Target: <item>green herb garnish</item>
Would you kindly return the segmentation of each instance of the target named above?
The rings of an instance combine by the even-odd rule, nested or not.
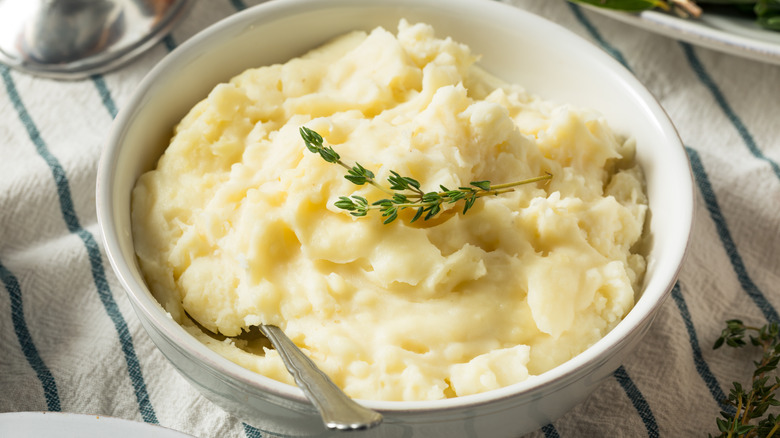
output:
[[[569,0],[573,2],[588,4],[599,7],[630,12],[637,12],[649,9],[659,9],[672,12],[684,18],[699,17],[702,13],[702,7],[708,8],[707,12],[711,11],[724,13],[732,15],[738,15],[748,14],[755,18],[756,23],[763,28],[780,32],[780,0]]]
[[[453,190],[440,186],[441,191],[423,192],[420,182],[410,177],[402,176],[391,169],[388,179],[389,188],[376,182],[374,173],[358,163],[351,166],[343,162],[339,154],[330,146],[323,146],[323,139],[317,132],[303,126],[299,130],[308,150],[321,156],[326,162],[338,164],[347,170],[346,179],[356,185],[369,184],[391,196],[371,203],[365,198],[358,195],[341,196],[334,206],[347,211],[352,215],[358,217],[366,216],[370,210],[379,210],[384,218],[384,223],[388,224],[396,219],[399,211],[406,209],[417,209],[411,223],[422,217],[427,221],[441,212],[443,205],[464,201],[464,214],[472,207],[477,198],[489,195],[497,195],[512,191],[516,186],[551,179],[552,175],[548,172],[544,175],[507,184],[491,185],[490,181],[472,181],[469,187],[459,187]]]
[[[745,388],[738,382],[734,382],[731,390],[725,403],[736,408],[734,413],[721,412],[721,416],[715,420],[720,433],[717,437],[738,437],[742,438],[779,436],[780,416],[770,413],[764,418],[770,408],[780,406],[780,401],[775,398],[775,394],[780,386],[780,378],[776,376],[770,378],[769,374],[776,370],[780,359],[780,330],[777,323],[771,323],[759,328],[745,325],[741,320],[735,319],[726,322],[726,326],[712,348],[717,349],[724,345],[737,348],[744,347],[748,343],[744,338],[748,336],[750,344],[762,350],[761,360],[753,362],[756,368],[753,373],[750,389]]]

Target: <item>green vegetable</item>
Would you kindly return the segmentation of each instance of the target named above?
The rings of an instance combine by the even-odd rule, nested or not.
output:
[[[753,9],[757,16],[757,20],[760,26],[770,30],[780,31],[780,0],[759,0]]]
[[[759,328],[745,325],[740,319],[726,321],[726,326],[712,348],[717,349],[724,345],[736,348],[745,347],[748,342],[744,339],[747,334],[751,345],[760,348],[762,352],[761,360],[753,362],[755,366],[750,389],[745,388],[738,382],[734,382],[726,403],[735,408],[733,412],[721,412],[721,416],[715,420],[720,434],[715,436],[722,438],[730,438],[734,437],[747,438],[780,436],[780,417],[772,413],[766,414],[770,409],[780,406],[780,401],[775,398],[776,391],[780,388],[780,377],[770,377],[770,373],[775,374],[780,358],[780,329],[777,323],[771,323]]]
[[[697,0],[700,4],[713,7],[713,12],[732,14],[737,13],[755,17],[756,21],[761,27],[772,30],[780,31],[780,0]]]
[[[569,0],[573,2],[587,4],[608,9],[620,10],[630,12],[639,12],[645,10],[658,8],[667,11],[671,11],[683,17],[697,17],[702,13],[699,5],[732,8],[727,12],[734,13],[746,12],[753,16],[758,24],[765,29],[780,31],[780,0]]]
[[[507,184],[491,185],[490,181],[472,181],[469,187],[462,187],[452,190],[440,185],[441,191],[424,192],[419,181],[412,178],[403,176],[392,170],[388,180],[390,187],[386,187],[376,182],[374,173],[356,162],[352,167],[342,161],[340,155],[330,146],[323,146],[324,139],[317,132],[303,126],[299,130],[307,149],[311,152],[319,154],[326,162],[338,164],[348,170],[344,178],[356,185],[369,184],[388,194],[391,198],[381,199],[370,204],[367,199],[358,195],[352,195],[351,197],[341,196],[334,205],[356,217],[366,216],[369,210],[378,209],[385,218],[384,223],[388,224],[396,219],[399,211],[406,209],[417,209],[411,223],[422,217],[427,220],[441,212],[443,204],[451,204],[461,201],[465,202],[462,212],[465,214],[473,205],[477,198],[489,195],[497,195],[511,191],[517,186],[550,179],[552,175],[548,173],[544,175]]]

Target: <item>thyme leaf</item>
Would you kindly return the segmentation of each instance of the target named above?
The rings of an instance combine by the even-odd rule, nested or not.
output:
[[[724,438],[740,437],[745,438],[780,436],[780,416],[772,413],[766,415],[769,409],[780,406],[780,400],[776,399],[776,392],[780,387],[780,377],[768,375],[775,372],[780,362],[780,328],[776,322],[759,327],[748,326],[738,319],[726,320],[726,326],[712,348],[717,349],[725,345],[734,348],[743,348],[749,344],[760,349],[762,353],[760,360],[754,362],[755,367],[749,389],[735,381],[725,403],[734,408],[731,412],[721,412],[715,423],[720,434],[715,437]]]
[[[348,212],[353,216],[358,217],[366,216],[370,210],[378,210],[384,219],[383,223],[388,224],[397,219],[399,212],[406,209],[414,209],[415,213],[410,222],[414,222],[419,219],[428,220],[440,213],[445,205],[463,201],[463,215],[472,208],[477,198],[489,195],[497,195],[512,191],[518,186],[551,179],[553,174],[547,173],[543,175],[506,184],[492,185],[490,181],[474,181],[468,186],[451,189],[440,185],[439,191],[424,192],[421,188],[421,183],[414,178],[400,175],[397,171],[390,170],[390,175],[387,179],[390,187],[386,187],[376,182],[374,173],[358,163],[350,165],[341,160],[340,155],[330,146],[325,146],[323,136],[308,128],[302,126],[299,130],[306,147],[310,152],[318,154],[327,162],[337,164],[346,169],[348,173],[343,177],[357,186],[369,184],[386,193],[388,197],[370,203],[367,199],[358,195],[342,196],[333,205]]]

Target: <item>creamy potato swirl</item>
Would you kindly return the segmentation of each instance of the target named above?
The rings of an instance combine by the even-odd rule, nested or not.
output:
[[[431,25],[400,22],[397,35],[383,29],[350,33],[289,62],[249,70],[218,86],[182,119],[156,169],[141,176],[133,192],[132,221],[137,257],[150,289],[173,318],[210,347],[236,363],[277,380],[292,383],[278,355],[267,344],[207,335],[187,315],[209,330],[231,337],[258,323],[277,324],[346,392],[356,398],[379,400],[430,400],[478,393],[515,383],[546,371],[582,352],[612,329],[632,307],[646,267],[640,251],[647,206],[642,173],[634,161],[634,143],[616,134],[596,111],[546,101],[483,72],[467,45],[436,37]],[[355,218],[332,205],[339,196],[357,194],[372,200],[387,196],[370,186],[355,186],[343,178],[344,170],[307,151],[298,131],[304,125],[318,132],[348,162],[359,162],[384,182],[391,169],[421,181],[425,190],[467,185],[472,181],[511,182],[551,172],[552,180],[519,187],[511,193],[479,199],[465,216],[457,204],[430,221],[409,222],[409,214],[385,226],[379,217]]]

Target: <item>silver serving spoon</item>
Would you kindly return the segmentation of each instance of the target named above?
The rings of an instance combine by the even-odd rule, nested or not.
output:
[[[279,327],[271,325],[250,326],[249,331],[237,336],[242,339],[249,340],[264,334],[279,354],[288,370],[298,386],[319,412],[326,427],[333,430],[365,430],[379,425],[383,419],[382,415],[357,403],[343,392],[324,372],[320,370],[312,360],[303,353]],[[191,320],[203,330],[214,333],[200,324],[190,316]]]
[[[359,404],[350,398],[319,369],[310,358],[305,355],[279,327],[271,325],[259,325],[259,329],[271,342],[274,347],[279,353],[286,367],[299,387],[318,410],[327,428],[341,430],[360,430],[372,428],[382,422],[382,415]]]
[[[0,0],[0,62],[27,73],[58,79],[79,79],[110,70],[119,66],[144,52],[162,39],[187,12],[193,0]]]

